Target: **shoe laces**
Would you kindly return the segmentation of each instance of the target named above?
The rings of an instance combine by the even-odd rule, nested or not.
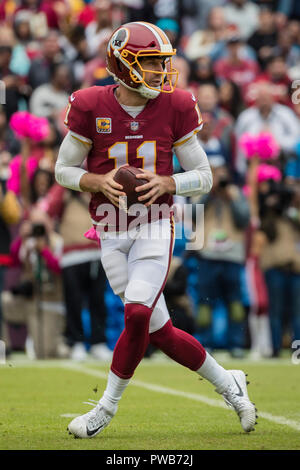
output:
[[[88,421],[91,428],[94,428],[100,425],[107,425],[110,421],[112,417],[112,416],[108,414],[101,404],[97,401],[92,399],[90,399],[86,402],[82,403],[87,404],[94,407],[91,410],[85,414],[86,417]]]

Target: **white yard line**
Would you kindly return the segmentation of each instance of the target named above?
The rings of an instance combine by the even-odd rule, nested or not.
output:
[[[211,406],[228,409],[225,403],[220,400],[212,399],[202,395],[182,391],[170,388],[133,379],[132,378],[130,384],[152,391],[169,395],[177,396],[204,403]],[[287,426],[295,430],[300,431],[300,423],[286,418],[282,416],[277,416],[258,410],[259,417],[260,417],[274,423]],[[65,363],[59,364],[62,368],[79,372],[88,375],[100,378],[106,380],[107,376],[107,373],[90,369],[86,367],[75,364],[63,362]]]

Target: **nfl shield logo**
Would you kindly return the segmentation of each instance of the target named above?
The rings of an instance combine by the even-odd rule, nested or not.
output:
[[[130,127],[131,131],[135,132],[138,131],[139,127],[139,123],[134,121],[130,123]]]

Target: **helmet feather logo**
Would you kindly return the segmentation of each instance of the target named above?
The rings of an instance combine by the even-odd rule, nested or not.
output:
[[[126,44],[128,41],[129,37],[129,33],[127,29],[123,28],[121,29],[119,29],[112,38],[111,43],[112,48],[115,49],[119,50],[123,48]]]

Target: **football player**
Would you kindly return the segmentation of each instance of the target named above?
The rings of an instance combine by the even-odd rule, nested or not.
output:
[[[172,194],[190,196],[209,192],[212,186],[212,176],[206,155],[199,143],[196,134],[202,127],[201,115],[194,96],[187,91],[176,89],[177,72],[172,65],[172,58],[176,53],[165,33],[154,25],[144,22],[132,22],[122,26],[114,32],[108,44],[107,55],[107,70],[114,77],[116,84],[103,87],[93,87],[77,91],[71,95],[65,121],[69,131],[61,145],[55,171],[56,179],[61,185],[72,189],[91,193],[90,212],[93,225],[100,234],[102,263],[113,291],[120,296],[124,303],[125,327],[115,347],[106,388],[98,404],[89,412],[72,420],[68,427],[69,432],[80,438],[89,438],[95,436],[107,426],[116,413],[120,399],[144,354],[150,342],[171,358],[210,381],[239,416],[243,429],[247,432],[254,430],[256,417],[254,405],[249,400],[245,375],[243,371],[229,371],[220,366],[193,336],[173,327],[162,292],[166,281],[173,248],[173,231],[171,211],[155,219],[146,220],[139,230],[131,230],[129,224],[125,231],[120,229],[119,212],[120,197],[125,195],[123,187],[114,180],[114,175],[120,166],[128,164],[142,169],[142,173],[136,177],[148,180],[136,191],[146,191],[138,200],[150,209],[155,204],[172,207]],[[184,172],[173,176],[172,159],[174,150]],[[87,169],[80,168],[86,158]]]

